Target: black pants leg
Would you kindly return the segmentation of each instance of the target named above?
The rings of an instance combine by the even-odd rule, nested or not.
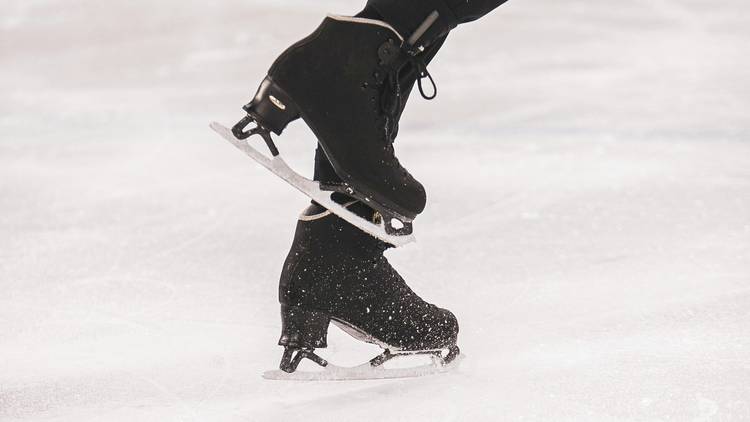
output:
[[[454,13],[460,24],[470,22],[478,19],[487,14],[507,1],[508,0],[447,0],[448,5]]]

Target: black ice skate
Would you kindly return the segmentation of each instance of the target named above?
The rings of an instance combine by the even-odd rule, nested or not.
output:
[[[338,216],[372,236],[397,247],[413,242],[416,238],[411,234],[392,234],[386,230],[382,218],[366,220],[352,213],[332,199],[332,192],[322,189],[320,183],[306,178],[293,170],[283,159],[279,154],[270,158],[257,150],[247,142],[234,136],[231,130],[215,122],[210,125],[213,130],[257,162],[300,191]]]
[[[249,155],[330,210],[370,234],[397,246],[411,241],[412,221],[425,208],[426,196],[423,186],[402,167],[394,153],[392,143],[404,101],[401,81],[404,68],[416,74],[422,96],[433,99],[435,91],[428,96],[422,86],[422,78],[431,78],[426,70],[424,45],[420,39],[438,23],[439,12],[435,11],[429,15],[407,40],[387,23],[371,19],[329,16],[313,34],[292,46],[276,60],[252,101],[244,107],[247,114],[232,130],[235,140],[229,139]],[[310,127],[341,182],[316,184],[295,173],[282,161],[269,133],[281,134],[287,125],[301,117]],[[376,209],[382,218],[377,224],[345,215],[346,210],[320,198],[314,191],[339,192],[360,200]],[[244,139],[257,134],[263,138],[274,158],[261,160]],[[213,128],[226,137],[227,129],[212,123]],[[248,131],[246,127],[252,124],[256,126]],[[407,236],[400,241],[393,238]]]
[[[383,255],[388,245],[358,230],[319,205],[312,205],[300,218],[292,247],[285,263],[280,282],[282,333],[279,343],[284,349],[279,371],[268,372],[263,376],[270,379],[333,380],[408,377],[444,372],[455,366],[460,354],[457,344],[458,324],[454,314],[426,302],[411,290]],[[364,364],[353,368],[342,368],[329,363],[315,353],[315,349],[327,347],[327,331],[330,321],[357,339],[378,345],[384,349],[384,353]],[[392,359],[411,355],[429,355],[433,364],[411,368],[386,369],[384,364]],[[347,207],[363,218],[370,218],[374,212],[359,202]],[[318,371],[297,371],[298,365],[307,358],[322,368]]]

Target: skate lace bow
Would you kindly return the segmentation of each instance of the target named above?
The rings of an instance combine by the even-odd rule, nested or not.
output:
[[[406,51],[406,58],[407,56],[406,64],[411,64],[417,73],[417,82],[420,93],[423,98],[427,100],[433,100],[437,95],[437,87],[433,78],[427,69],[427,66],[423,59],[419,55],[422,51],[410,49]],[[428,79],[432,87],[432,95],[426,95],[422,81],[426,78]]]
[[[390,66],[387,78],[387,85],[390,89],[389,95],[384,95],[381,105],[383,110],[389,119],[390,125],[389,132],[394,133],[397,129],[398,115],[402,108],[403,104],[403,98],[400,77],[400,73],[406,66],[411,65],[417,76],[417,83],[421,96],[428,101],[437,97],[437,86],[433,78],[427,69],[427,66],[420,54],[422,50],[402,48],[401,55],[398,66]],[[423,82],[424,78],[428,79],[432,87],[430,96],[426,93]]]

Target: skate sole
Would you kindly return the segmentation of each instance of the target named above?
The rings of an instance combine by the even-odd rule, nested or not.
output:
[[[210,126],[215,132],[251,158],[301,192],[344,220],[371,235],[396,247],[404,246],[416,240],[413,234],[405,235],[393,235],[388,233],[383,222],[376,224],[366,220],[351,212],[343,206],[330,199],[333,191],[321,189],[320,184],[304,177],[290,168],[280,155],[270,158],[260,152],[250,145],[248,141],[236,138],[231,130],[214,121]]]

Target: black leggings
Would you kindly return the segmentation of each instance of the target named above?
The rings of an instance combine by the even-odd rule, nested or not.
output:
[[[404,35],[411,34],[430,12],[437,10],[441,15],[440,21],[437,26],[446,25],[451,29],[460,24],[476,20],[487,14],[508,0],[368,0],[366,7],[360,16],[365,17],[384,20],[393,26]]]
[[[459,21],[459,23],[467,23],[478,19],[487,14],[507,1],[508,0],[447,0],[446,2],[455,14]]]
[[[377,19],[383,19],[375,9],[382,8],[398,11],[398,18],[392,17],[390,23],[398,28],[402,27],[405,31],[409,27],[413,28],[415,24],[422,23],[423,10],[430,10],[438,5],[448,8],[456,17],[455,25],[470,22],[478,19],[487,14],[508,0],[369,0],[365,9],[356,16]],[[337,183],[341,180],[336,174],[320,146],[318,146],[315,156],[315,163],[314,180],[331,183]],[[445,40],[447,34],[440,37],[436,42],[428,61],[437,53]],[[404,19],[399,22],[392,22],[399,19]]]

